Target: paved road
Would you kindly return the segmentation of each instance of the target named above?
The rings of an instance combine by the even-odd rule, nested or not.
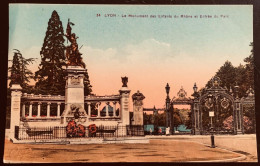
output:
[[[249,159],[250,157],[252,161],[257,161],[257,147],[256,136],[255,134],[252,134],[248,135],[216,135],[215,138],[215,145],[218,147],[228,149],[237,152],[239,152],[248,156]],[[152,139],[165,139],[182,140],[186,140],[193,141],[210,145],[211,144],[210,140],[210,136],[197,136],[191,135],[193,136],[187,135],[177,135],[173,136],[146,136]]]
[[[70,145],[30,144],[14,144],[7,140],[5,141],[5,145],[4,158],[5,162],[24,162],[28,163],[33,162],[56,162],[60,163],[67,162],[175,162],[200,161],[221,160],[232,159],[237,158],[242,156],[241,154],[233,153],[232,152],[216,148],[214,149],[196,142],[167,139],[164,140],[160,139],[155,140],[150,140],[150,143],[144,144],[96,144]]]

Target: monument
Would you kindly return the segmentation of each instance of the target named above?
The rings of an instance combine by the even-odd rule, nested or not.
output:
[[[78,45],[76,39],[79,37],[76,37],[75,33],[70,32],[72,31],[71,25],[74,25],[69,19],[68,22],[65,36],[67,37],[68,41],[70,41],[71,45],[67,46],[66,49],[67,66],[66,71],[67,75],[66,79],[65,94],[65,110],[61,116],[61,123],[66,125],[69,121],[74,120],[74,121],[79,123],[83,123],[87,121],[87,115],[85,110],[84,109],[84,73],[86,72],[85,68],[85,64],[82,60],[81,53],[79,52]]]
[[[140,94],[139,89],[136,94],[135,92],[132,96],[133,104],[133,116],[134,122],[133,120],[133,125],[143,125],[143,99],[145,99],[145,97],[141,92]]]

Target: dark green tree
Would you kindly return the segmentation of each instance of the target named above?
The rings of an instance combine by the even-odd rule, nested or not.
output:
[[[64,41],[65,41],[64,37],[64,33],[62,23],[60,20],[58,13],[54,10],[52,13],[51,17],[49,20],[45,38],[44,37],[44,42],[40,52],[41,56],[41,62],[39,66],[39,70],[35,72],[36,86],[35,84],[36,89],[36,93],[47,94],[57,94],[64,95],[65,91],[65,74],[63,71],[63,67],[66,65],[65,60],[66,60],[64,52],[65,50]]]
[[[180,116],[179,110],[176,108],[174,108],[173,115],[173,125],[174,127],[178,127],[179,125],[183,124],[182,121],[181,117]]]
[[[12,62],[12,66],[10,68],[9,66],[9,71],[11,74],[9,78],[10,80],[9,86],[11,86],[13,84],[18,84],[23,88],[23,92],[27,92],[27,93],[31,91],[31,89],[29,86],[30,79],[34,78],[33,77],[33,73],[28,69],[28,65],[33,63],[35,60],[34,58],[30,58],[26,59],[24,58],[19,50],[15,49],[13,60],[9,60]]]
[[[86,68],[86,72],[84,74],[84,94],[86,95],[88,95],[92,94],[92,87],[90,83],[89,76]]]
[[[246,62],[245,69],[246,69],[245,76],[246,76],[244,81],[245,81],[246,86],[249,90],[250,85],[253,89],[254,85],[254,54],[253,43],[250,43],[250,45],[252,48],[251,53],[248,57],[244,59],[245,64]]]
[[[225,86],[228,87],[233,87],[235,84],[235,68],[232,64],[231,62],[227,61],[226,61],[223,66],[222,65],[218,71],[217,71],[215,76],[218,76],[220,78],[221,82],[220,86],[225,87]],[[212,84],[211,80],[209,80],[206,86],[208,88],[212,86]]]

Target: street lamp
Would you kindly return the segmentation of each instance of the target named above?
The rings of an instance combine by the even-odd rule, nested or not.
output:
[[[211,133],[211,148],[215,148],[214,138],[213,129],[213,124],[212,119],[214,116],[214,110],[210,110],[212,111],[209,111],[209,116],[211,119],[211,129],[210,127]],[[213,95],[211,94],[209,94],[208,97],[209,100],[213,101]]]
[[[197,91],[197,86],[195,82],[193,88],[195,94]]]
[[[167,84],[165,88],[167,94],[166,101],[166,127],[170,127],[170,131],[174,130],[172,128],[172,116],[171,112],[172,113],[170,109],[170,99],[169,95],[170,87],[168,83]],[[173,133],[172,131],[171,133]]]
[[[168,83],[167,83],[166,87],[165,87],[167,95],[168,98],[169,95],[170,87]]]
[[[236,97],[237,100],[238,98],[238,93],[239,87],[237,83],[237,81],[235,86],[234,86]]]

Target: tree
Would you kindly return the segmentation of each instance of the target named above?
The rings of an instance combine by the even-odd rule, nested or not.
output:
[[[44,42],[40,52],[41,56],[41,62],[39,66],[39,70],[35,73],[36,85],[36,93],[47,94],[57,94],[64,95],[65,91],[65,74],[62,67],[66,65],[65,60],[66,60],[64,52],[65,50],[64,41],[64,33],[62,23],[60,20],[58,13],[54,10],[50,19],[49,20],[45,38],[44,37]]]
[[[236,70],[234,66],[233,66],[231,62],[227,61],[226,61],[223,66],[221,66],[219,70],[216,72],[215,76],[218,76],[219,77],[221,81],[220,86],[225,87],[223,86],[230,87],[234,87],[235,85],[235,76],[234,78],[236,71]],[[208,88],[212,86],[212,84],[211,80],[209,80],[206,86]]]
[[[175,108],[173,112],[173,126],[176,127],[177,127],[182,124],[182,120],[180,116],[179,110]]]
[[[254,54],[253,43],[250,43],[249,47],[250,45],[252,48],[251,53],[248,57],[244,59],[245,64],[246,62],[245,69],[246,69],[245,76],[245,84],[248,89],[249,89],[250,85],[253,89],[254,85]]]
[[[84,74],[84,94],[86,95],[88,95],[92,94],[92,87],[90,83],[89,76],[86,68],[86,72]]]
[[[29,70],[27,66],[31,63],[32,65],[35,60],[34,58],[30,58],[26,59],[24,58],[19,50],[15,49],[13,60],[9,60],[12,61],[12,65],[13,66],[9,67],[9,71],[11,74],[10,78],[9,76],[10,81],[9,86],[10,86],[13,84],[18,84],[23,88],[23,92],[27,92],[31,90],[29,86],[28,87],[31,78],[33,78],[33,73]]]

